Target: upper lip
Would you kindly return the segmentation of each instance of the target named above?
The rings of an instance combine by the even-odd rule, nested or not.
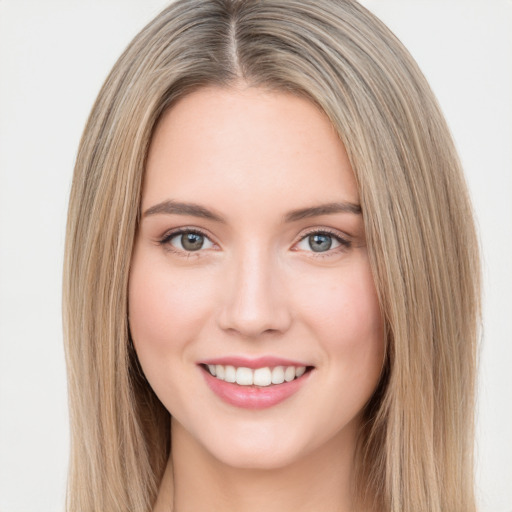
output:
[[[224,357],[221,357],[206,359],[199,362],[199,364],[210,365],[221,365],[226,366],[228,365],[236,367],[244,367],[254,369],[266,367],[287,366],[293,366],[297,367],[304,366],[312,366],[303,362],[275,356],[262,356],[255,358],[250,358],[238,356],[228,356]]]

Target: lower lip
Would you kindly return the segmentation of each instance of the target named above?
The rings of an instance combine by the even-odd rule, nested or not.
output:
[[[203,373],[207,384],[212,391],[225,402],[236,407],[248,409],[265,409],[276,405],[282,402],[296,393],[307,380],[311,372],[308,371],[300,377],[290,382],[286,382],[263,387],[255,386],[242,386],[235,383],[230,383],[213,377],[206,369],[202,368]]]

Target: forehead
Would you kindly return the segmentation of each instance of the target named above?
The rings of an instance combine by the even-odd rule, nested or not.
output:
[[[272,199],[283,204],[291,201],[309,203],[343,200],[358,203],[358,192],[356,182],[344,147],[326,115],[310,101],[288,93],[272,92],[256,88],[231,89],[210,87],[198,90],[182,99],[164,114],[157,126],[151,143],[147,164],[143,197],[143,209],[163,200],[169,199],[205,200],[211,205],[216,199],[218,204],[243,203]]]

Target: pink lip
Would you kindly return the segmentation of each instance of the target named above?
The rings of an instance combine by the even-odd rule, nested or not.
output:
[[[234,356],[232,357],[226,357],[210,359],[198,362],[199,364],[212,365],[229,365],[237,367],[244,367],[253,369],[267,367],[272,368],[278,366],[293,366],[297,367],[309,365],[302,362],[271,356],[264,356],[252,359]]]
[[[220,398],[225,402],[234,406],[247,409],[264,409],[276,405],[290,397],[298,391],[307,381],[312,372],[307,372],[300,377],[290,382],[262,387],[256,386],[242,386],[235,383],[229,383],[214,377],[202,366],[202,372],[209,388]],[[280,364],[266,364],[262,366],[278,366]],[[232,365],[237,366],[241,366],[250,367],[243,364]],[[211,364],[231,364],[229,363],[208,363]],[[288,363],[287,366],[293,366]],[[251,367],[254,368],[263,365]]]

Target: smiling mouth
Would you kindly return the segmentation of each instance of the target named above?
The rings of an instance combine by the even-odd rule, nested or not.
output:
[[[230,365],[219,365],[203,364],[202,366],[209,374],[217,379],[225,382],[237,384],[240,386],[253,386],[264,387],[282,384],[286,382],[290,382],[299,378],[314,367],[308,366],[287,366],[263,367],[254,369],[241,366],[237,367]]]

